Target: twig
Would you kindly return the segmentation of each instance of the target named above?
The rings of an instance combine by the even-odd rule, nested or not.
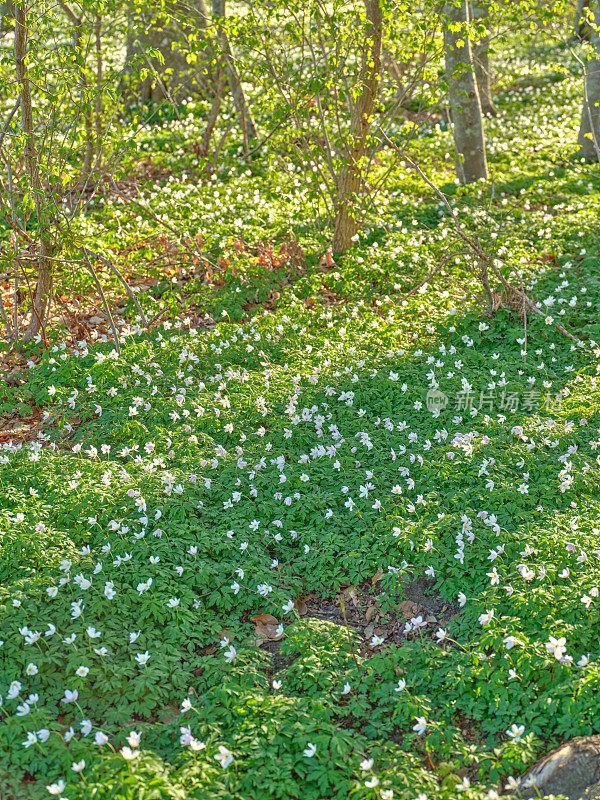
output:
[[[277,123],[275,127],[264,137],[260,143],[247,153],[247,156],[253,155],[256,152],[261,149],[266,142],[271,138],[282,125],[290,119],[291,113],[288,113],[283,120]]]
[[[3,141],[13,117],[19,108],[21,104],[21,97],[20,94],[4,125],[0,133],[0,148],[2,147]]]
[[[361,672],[363,671],[359,662],[358,658],[351,635],[350,631],[350,627],[347,619],[344,599],[340,595],[340,605],[345,623],[347,636],[350,649],[356,665],[358,671]]]
[[[427,176],[422,170],[419,165],[398,148],[389,138],[382,129],[378,126],[380,132],[389,145],[398,152],[401,152],[403,158],[420,176],[441,200],[451,216],[456,230],[461,239],[465,242],[481,263],[491,270],[506,290],[509,296],[514,295],[522,304],[521,312],[526,323],[526,316],[527,310],[538,316],[543,316],[542,312],[538,309],[525,292],[520,275],[521,285],[521,290],[514,288],[494,264],[495,258],[505,264],[506,262],[498,257],[492,257],[485,252],[476,234],[472,238],[467,235],[462,228],[454,210],[443,193]],[[571,340],[579,344],[579,339],[569,332],[561,325],[555,322],[554,324],[557,330]],[[510,271],[516,271],[509,264]]]
[[[87,251],[83,248],[86,265],[95,283],[100,295],[107,315],[111,326],[117,352],[121,356],[121,351],[118,334],[108,303],[101,285],[96,273],[91,264]]]
[[[8,318],[5,311],[3,302],[0,296],[0,315],[5,326],[6,330],[7,337],[10,338],[12,332]]]
[[[100,261],[106,265],[118,278],[135,304],[139,314],[145,327],[148,327],[148,321],[144,312],[137,298],[119,270],[108,260],[99,254],[84,247],[80,247],[81,250],[88,263],[90,257]]]
[[[396,302],[400,305],[417,291],[433,277],[447,264],[450,259],[460,255],[467,255],[467,252],[463,251],[462,252],[454,253],[442,260],[428,276],[414,287],[405,295]]]

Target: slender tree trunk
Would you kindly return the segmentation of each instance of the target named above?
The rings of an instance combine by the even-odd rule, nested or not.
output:
[[[11,21],[13,15],[13,11],[12,4],[7,0],[0,0],[0,35],[12,28]]]
[[[582,18],[586,9],[590,4],[590,0],[577,0],[576,9],[573,24],[573,39],[585,39],[585,33],[587,26],[585,22]]]
[[[88,83],[84,65],[82,69],[80,77],[81,83],[81,92],[84,106],[85,150],[84,161],[81,179],[85,184],[91,175],[96,149],[96,142],[94,133],[93,114],[92,107],[89,101]]]
[[[221,22],[225,17],[225,0],[212,0],[212,9],[213,17],[216,21],[217,30],[223,56],[226,63],[230,89],[239,116],[244,142],[244,148],[247,155],[249,151],[248,141],[257,138],[257,131],[249,108],[247,103],[231,46]]]
[[[205,129],[202,140],[202,150],[204,155],[208,156],[210,149],[210,144],[214,128],[218,118],[223,95],[225,79],[225,68],[221,65],[218,72],[215,94],[207,120]]]
[[[198,22],[200,30],[201,30],[203,39],[205,40],[210,26],[210,18],[206,0],[196,0],[195,6],[198,12]]]
[[[35,140],[31,92],[26,62],[27,53],[28,31],[25,7],[25,0],[15,0],[15,22],[14,51],[16,78],[20,89],[21,106],[21,121],[24,138],[25,160],[29,181],[29,186],[34,202],[38,228],[39,245],[38,262],[38,275],[33,302],[32,317],[23,337],[23,341],[30,341],[43,329],[52,289],[52,257],[56,249],[52,238],[51,223],[47,205],[47,199],[40,176],[38,156]]]
[[[135,12],[130,10],[126,58],[127,70],[121,89],[143,101],[161,102],[165,100],[176,101],[191,94],[204,94],[208,82],[206,65],[192,66],[188,63],[186,54],[177,45],[185,41],[188,35],[204,35],[208,15],[205,0],[167,0],[165,4],[160,0],[146,0]],[[140,66],[149,67],[151,72],[143,82],[136,79],[135,74]],[[160,51],[164,64],[158,59],[144,56],[150,50]]]
[[[73,45],[75,52],[81,56],[82,60],[79,72],[80,88],[80,102],[83,109],[85,137],[85,149],[81,180],[86,183],[91,174],[96,148],[94,136],[94,130],[92,108],[89,102],[87,77],[86,73],[85,54],[82,47],[81,34],[83,19],[77,16],[66,3],[59,0],[59,5],[73,25]]]
[[[498,111],[492,99],[491,86],[491,78],[489,52],[491,42],[489,32],[485,36],[473,44],[473,55],[475,74],[481,105],[482,113],[487,116],[496,116]],[[471,18],[475,20],[484,20],[487,28],[489,14],[489,7],[486,2],[479,2],[475,0],[471,5]]]
[[[600,0],[596,0],[593,7],[594,15],[594,24],[591,39],[593,47],[593,56],[587,63],[584,78],[584,97],[578,141],[580,148],[579,155],[589,160],[600,160]]]
[[[446,70],[449,87],[449,98],[457,160],[456,164],[457,174],[460,182],[466,184],[488,177],[487,165],[480,99],[474,74],[473,59],[469,40],[465,33],[463,24],[469,20],[469,1],[462,0],[458,5],[449,4],[444,8],[452,27],[462,26],[457,32],[448,26],[444,32],[446,61]]]
[[[351,114],[347,159],[346,165],[341,169],[337,179],[336,196],[336,214],[332,246],[333,253],[345,253],[352,245],[352,240],[358,229],[356,214],[356,197],[361,185],[361,162],[365,154],[366,142],[375,108],[375,104],[381,75],[382,62],[383,16],[380,0],[364,0],[368,26],[365,32],[365,44],[363,49],[359,81],[360,93],[355,101]]]
[[[388,51],[384,49],[382,53],[382,63],[383,67],[389,74],[397,87],[397,96],[399,103],[404,104],[408,100],[407,93],[407,88],[404,81],[404,77],[410,65],[406,62],[402,62],[398,63]]]
[[[96,60],[96,95],[94,107],[96,147],[96,153],[95,168],[98,172],[101,166],[102,156],[103,127],[102,122],[102,93],[103,71],[102,30],[102,17],[97,13],[95,17],[94,27]]]

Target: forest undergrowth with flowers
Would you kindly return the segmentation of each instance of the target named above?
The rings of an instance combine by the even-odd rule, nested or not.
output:
[[[199,176],[191,142],[200,111],[192,104],[148,134],[136,157],[150,160],[163,177],[138,193],[125,218],[120,196],[100,197],[78,224],[91,249],[110,253],[133,284],[152,326],[145,328],[130,301],[122,300],[119,355],[102,312],[94,325],[80,311],[94,293],[79,275],[79,310],[65,300],[48,349],[30,346],[19,381],[5,384],[1,413],[35,416],[33,434],[3,433],[0,454],[1,497],[0,796],[23,798],[376,798],[489,800],[514,793],[518,776],[554,743],[600,730],[600,390],[598,383],[600,280],[600,171],[573,159],[582,83],[569,74],[568,53],[540,52],[534,63],[507,48],[497,118],[488,121],[488,155],[493,182],[458,187],[452,179],[451,132],[442,120],[422,124],[414,147],[436,165],[434,178],[464,226],[520,274],[543,315],[522,319],[500,298],[493,317],[487,315],[451,217],[407,163],[394,169],[353,249],[338,262],[325,258],[301,175],[258,157],[249,165],[232,152],[212,177]],[[416,580],[443,610],[434,615],[409,597]],[[212,268],[185,258],[186,243],[200,237]],[[312,613],[335,602],[339,615]]]

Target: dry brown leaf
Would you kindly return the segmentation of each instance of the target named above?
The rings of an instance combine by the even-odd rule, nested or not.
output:
[[[304,598],[300,596],[295,602],[295,608],[297,612],[301,616],[305,616],[308,612],[308,608]]]
[[[278,631],[278,626],[264,626],[259,623],[255,626],[255,631],[260,639],[262,637],[263,640],[256,644],[261,644],[265,641],[278,641],[282,639],[284,635],[282,631]]]
[[[371,580],[372,586],[375,586],[382,578],[384,573],[382,568],[380,567],[377,571],[376,573]]]
[[[335,267],[336,265],[331,252],[326,252],[322,257],[319,263],[319,267]]]
[[[267,625],[268,624],[272,624],[279,625],[278,619],[274,616],[270,614],[257,614],[259,615],[252,616],[251,619],[253,622]]]
[[[342,590],[341,595],[342,599],[346,602],[351,601],[354,606],[358,606],[358,598],[355,585],[351,585]]]
[[[270,614],[260,614],[252,617],[251,619],[255,624],[255,632],[262,641],[256,643],[258,645],[263,643],[266,641],[278,641],[283,638],[283,631],[279,631],[279,622],[277,618]]]
[[[233,642],[234,636],[234,634],[229,630],[225,628],[220,632],[219,638],[222,642],[225,638],[229,643]]]
[[[398,608],[405,619],[409,619],[417,615],[419,610],[418,606],[411,601],[407,600],[403,600],[398,604]]]
[[[366,639],[370,639],[373,635],[374,631],[374,627],[371,623],[365,629],[364,631],[364,635]]]
[[[365,618],[367,623],[369,623],[376,609],[376,605],[373,605],[369,606],[365,614]]]

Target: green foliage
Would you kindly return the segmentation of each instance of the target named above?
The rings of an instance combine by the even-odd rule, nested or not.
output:
[[[460,255],[405,299],[458,244],[451,221],[410,170],[382,151],[376,170],[394,169],[386,188],[375,200],[356,248],[328,270],[318,265],[328,237],[314,225],[325,209],[306,188],[303,159],[289,172],[272,153],[246,164],[232,147],[210,178],[192,148],[208,106],[203,100],[183,103],[177,120],[158,116],[130,163],[141,157],[183,177],[143,187],[130,220],[115,199],[99,199],[75,224],[76,241],[108,254],[140,285],[139,298],[150,317],[166,309],[175,317],[142,331],[133,304],[120,303],[121,356],[104,331],[93,342],[58,340],[26,370],[27,384],[3,389],[2,412],[40,409],[40,429],[24,446],[4,441],[0,456],[0,686],[4,785],[16,798],[48,796],[44,787],[65,780],[58,796],[77,798],[405,798],[491,798],[555,741],[599,730],[598,390],[598,170],[565,160],[574,145],[580,82],[553,80],[557,61],[569,66],[568,53],[540,52],[529,73],[522,50],[507,47],[502,57],[502,117],[487,125],[494,187],[455,187],[447,161],[451,133],[444,123],[423,124],[414,145],[447,195],[460,221],[520,275],[545,315],[522,321],[506,306],[485,317],[468,257]],[[350,615],[319,619],[349,585],[386,615],[382,633],[366,636]],[[400,605],[423,576],[444,610],[436,619],[405,618]],[[284,629],[266,642],[253,616],[271,614]],[[427,407],[427,393],[436,384],[451,400],[436,416]],[[102,277],[113,297],[121,291],[107,271]],[[89,296],[90,281],[76,275],[77,291]],[[557,321],[582,340],[575,344],[556,328]],[[322,83],[299,87],[307,99]],[[308,598],[309,615],[300,617],[301,598]],[[60,290],[71,276],[57,275]]]

